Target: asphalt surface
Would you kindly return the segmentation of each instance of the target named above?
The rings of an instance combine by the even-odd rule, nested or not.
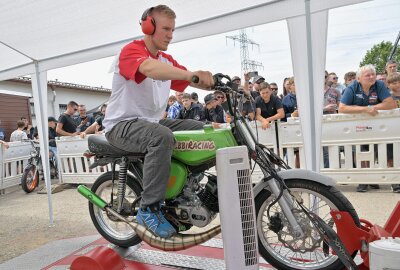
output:
[[[58,193],[52,194],[53,201],[54,225],[50,226],[49,219],[48,198],[47,194],[38,194],[35,192],[30,194],[26,194],[18,187],[9,190],[4,194],[0,195],[0,244],[1,242],[0,263],[1,263],[30,251],[52,241],[64,239],[98,234],[91,221],[88,211],[88,201],[76,191],[76,186],[70,186]],[[352,202],[360,217],[368,220],[379,225],[383,226],[395,206],[400,199],[400,194],[393,194],[389,186],[383,186],[378,190],[372,190],[366,193],[359,193],[355,192],[355,186],[340,186],[339,189],[343,191],[346,197]]]

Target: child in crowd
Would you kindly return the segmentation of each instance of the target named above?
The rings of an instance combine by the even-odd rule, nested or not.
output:
[[[187,93],[182,94],[182,99],[183,107],[179,112],[177,119],[191,119],[199,121],[201,121],[203,117],[202,107],[197,104],[193,103],[192,100],[191,95]]]
[[[400,108],[400,73],[398,72],[394,72],[388,75],[386,80],[388,85],[389,90],[390,89],[392,96],[395,101],[397,105],[397,108]]]
[[[26,140],[28,139],[27,135],[23,130],[25,126],[25,122],[23,120],[19,120],[18,122],[17,120],[17,130],[13,131],[10,137],[10,142],[21,141]]]

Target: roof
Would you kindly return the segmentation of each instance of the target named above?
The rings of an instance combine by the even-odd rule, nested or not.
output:
[[[48,86],[60,87],[61,88],[74,89],[99,92],[111,93],[111,89],[107,88],[90,86],[77,84],[65,82],[61,82],[57,80],[53,81],[49,81],[47,82]],[[10,79],[7,81],[15,82],[31,84],[31,78],[29,77],[18,77],[16,78]]]
[[[142,14],[148,7],[157,5],[162,1],[102,0],[100,4],[97,0],[72,1],[33,0],[3,0],[0,9],[0,80],[9,79],[33,73],[80,63],[116,55],[124,44],[143,36],[137,22]],[[161,2],[171,7],[177,13],[176,27],[173,41],[177,42],[225,32],[304,15],[305,11],[305,2],[297,0],[221,0],[217,1],[209,0],[198,1],[194,0],[179,1],[165,0]],[[367,0],[309,0],[311,13],[351,4],[363,2]]]

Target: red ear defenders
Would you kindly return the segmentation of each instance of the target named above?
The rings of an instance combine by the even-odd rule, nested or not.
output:
[[[142,32],[147,35],[153,35],[156,29],[156,23],[153,17],[149,15],[153,9],[153,7],[149,8],[150,9],[145,10],[141,18],[140,24],[142,29]]]

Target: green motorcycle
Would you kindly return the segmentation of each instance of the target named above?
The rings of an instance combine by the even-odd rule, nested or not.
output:
[[[135,245],[142,241],[162,250],[178,250],[185,249],[205,241],[220,233],[220,226],[195,234],[180,233],[195,227],[202,228],[210,224],[217,216],[220,210],[218,206],[217,176],[208,172],[216,163],[216,150],[241,145],[247,146],[250,159],[259,166],[264,176],[260,182],[254,185],[253,193],[255,202],[257,230],[259,241],[259,252],[264,259],[278,269],[341,269],[345,266],[349,269],[357,269],[352,259],[356,254],[349,255],[335,232],[336,227],[330,214],[331,210],[346,211],[351,215],[356,225],[360,226],[358,215],[351,204],[340,191],[334,187],[335,183],[332,179],[311,171],[290,168],[281,158],[263,145],[258,143],[257,136],[252,129],[248,120],[243,117],[238,110],[242,105],[243,95],[231,81],[229,77],[221,74],[214,75],[215,89],[226,93],[232,121],[227,127],[215,129],[206,125],[203,130],[174,132],[177,143],[172,156],[171,171],[165,203],[161,206],[166,217],[179,233],[168,239],[157,237],[143,227],[136,223],[135,219],[142,190],[142,168],[144,155],[129,153],[111,146],[103,136],[94,135],[88,138],[89,152],[87,156],[95,156],[95,161],[90,168],[112,164],[112,170],[101,175],[94,183],[90,191],[82,185],[77,190],[90,200],[89,205],[90,216],[99,233],[110,242],[121,247],[127,247]]]

